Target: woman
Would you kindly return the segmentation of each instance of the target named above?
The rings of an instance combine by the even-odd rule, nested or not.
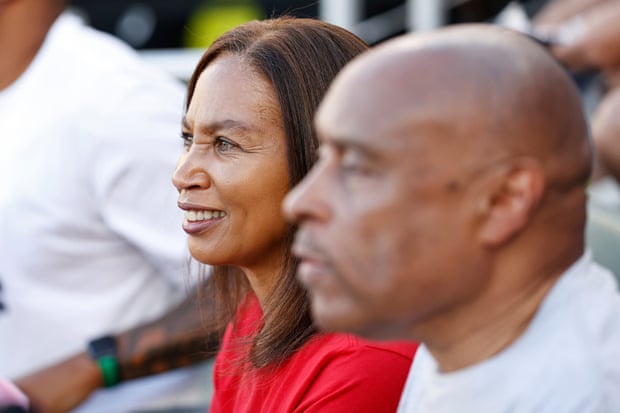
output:
[[[183,227],[188,234],[190,252],[197,261],[214,266],[208,281],[210,297],[216,304],[213,321],[217,327],[228,324],[216,362],[214,376],[215,391],[210,412],[366,412],[395,411],[415,348],[412,344],[381,345],[368,343],[349,335],[319,333],[313,328],[306,296],[294,277],[298,261],[290,253],[293,231],[281,213],[281,203],[287,191],[304,176],[316,157],[317,142],[312,126],[313,114],[329,83],[344,64],[368,47],[363,41],[346,30],[320,21],[308,19],[281,18],[244,24],[223,35],[206,51],[189,82],[187,105],[182,134],[186,147],[172,179],[179,192],[179,207],[186,212]]]

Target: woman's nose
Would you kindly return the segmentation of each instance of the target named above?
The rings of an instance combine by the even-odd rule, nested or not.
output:
[[[172,176],[172,182],[179,192],[190,189],[202,189],[207,188],[210,184],[209,176],[204,166],[204,162],[200,162],[198,155],[190,150],[179,157],[176,168]]]

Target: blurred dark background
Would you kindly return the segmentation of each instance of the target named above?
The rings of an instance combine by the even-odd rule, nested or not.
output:
[[[224,31],[244,21],[286,14],[303,17],[319,17],[319,2],[303,0],[110,0],[71,0],[70,4],[95,28],[111,33],[121,38],[137,49],[196,47],[206,47],[216,37]],[[486,21],[494,17],[510,0],[452,0],[446,19],[448,24],[465,22]],[[366,19],[384,14],[399,7],[404,10],[405,0],[367,0],[361,2],[362,19]],[[390,20],[392,26],[389,31],[372,40],[371,44],[405,32],[404,13],[396,13],[397,18]],[[546,0],[521,0],[530,15],[534,14]]]

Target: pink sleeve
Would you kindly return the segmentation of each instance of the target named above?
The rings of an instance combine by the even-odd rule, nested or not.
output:
[[[26,409],[28,408],[28,400],[26,396],[13,384],[9,381],[2,378],[0,378],[0,407],[5,406],[10,406],[14,405],[22,407]]]

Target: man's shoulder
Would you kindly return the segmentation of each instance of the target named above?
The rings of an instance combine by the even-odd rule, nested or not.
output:
[[[506,350],[502,368],[507,368],[512,372],[509,377],[516,387],[522,386],[534,394],[540,394],[542,400],[564,400],[597,399],[605,398],[605,391],[612,386],[620,389],[620,362],[610,362],[610,360],[620,360],[620,298],[612,275],[586,257],[560,278],[523,335]]]
[[[554,342],[548,346],[542,345],[537,349],[521,350],[498,355],[476,365],[448,374],[440,374],[431,355],[423,347],[417,354],[401,403],[401,411],[431,412],[438,413],[457,411],[481,411],[508,412],[517,411],[546,413],[557,412],[617,412],[620,407],[616,389],[620,387],[620,375],[616,372],[614,377],[605,377],[605,372],[584,352],[585,348],[578,343],[565,342],[563,346]]]
[[[572,366],[578,368],[582,365],[601,368],[615,367],[620,369],[620,363],[608,364],[609,357],[613,355],[620,360],[620,296],[614,276],[606,269],[587,258],[584,265],[564,274],[532,322],[531,333],[537,346],[546,349],[547,355],[546,363],[561,363],[567,367]]]
[[[477,411],[488,411],[585,412],[605,412],[620,411],[620,361],[620,310],[617,291],[609,274],[591,262],[563,275],[541,306],[524,334],[503,351],[477,364],[453,373],[441,374],[431,354],[423,347],[417,352],[404,402],[408,406],[424,403],[434,407],[435,412],[449,411],[453,408],[469,406]],[[495,388],[493,395],[485,393],[487,388]],[[448,402],[441,397],[450,394]]]

